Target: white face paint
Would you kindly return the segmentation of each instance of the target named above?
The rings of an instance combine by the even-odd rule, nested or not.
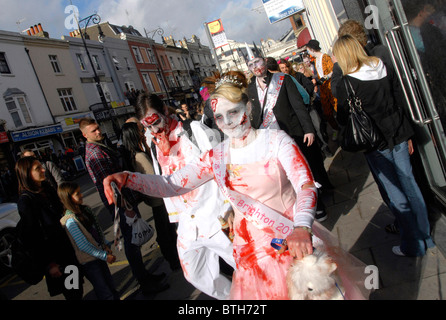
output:
[[[214,113],[215,120],[217,125],[223,133],[227,135],[231,139],[245,139],[250,131],[251,125],[247,115],[248,113],[248,109],[246,105],[242,102],[235,104],[224,98],[220,97],[211,100],[211,105],[213,109]]]
[[[252,72],[254,76],[258,77],[262,77],[266,75],[266,71],[267,71],[265,59],[259,58],[255,58],[247,63],[248,69]]]

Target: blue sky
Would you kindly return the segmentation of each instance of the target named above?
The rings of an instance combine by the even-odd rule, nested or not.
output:
[[[262,7],[262,0],[237,0],[233,1],[215,0],[79,0],[0,0],[0,29],[17,32],[24,30],[37,23],[41,23],[45,31],[49,32],[50,37],[59,39],[63,35],[68,35],[70,31],[64,26],[69,14],[65,12],[65,8],[71,4],[78,7],[81,19],[95,13],[99,14],[103,20],[118,25],[131,25],[143,33],[143,29],[153,30],[160,26],[164,31],[164,36],[172,36],[176,41],[185,37],[189,39],[193,34],[197,35],[203,43],[208,44],[203,24],[221,18],[228,39],[244,42],[252,43],[252,41],[259,43],[261,38],[268,38],[277,39],[291,28],[289,20],[284,20],[275,24],[270,24],[264,11],[260,12],[252,9]],[[160,37],[154,36],[157,42],[161,41]]]

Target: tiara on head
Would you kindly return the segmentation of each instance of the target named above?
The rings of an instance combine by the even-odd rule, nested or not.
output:
[[[228,75],[230,76],[225,76],[221,78],[221,79],[217,81],[215,85],[215,89],[217,89],[222,85],[226,83],[231,83],[237,86],[242,86],[243,84],[241,81],[240,82],[236,76]]]

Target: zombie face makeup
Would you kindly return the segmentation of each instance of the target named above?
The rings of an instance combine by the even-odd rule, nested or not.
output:
[[[217,125],[220,129],[225,134],[231,139],[245,139],[251,129],[251,125],[248,119],[247,113],[248,111],[247,106],[242,102],[235,104],[224,98],[220,97],[211,101],[211,104],[214,111],[214,115],[215,119]]]
[[[151,131],[153,133],[159,133],[167,129],[167,122],[165,117],[157,112],[153,109],[149,108],[146,114],[146,117],[142,119],[140,121],[143,125],[145,127]]]
[[[265,76],[267,71],[266,64],[265,60],[261,58],[256,58],[249,61],[247,65],[249,70],[253,73],[254,76],[258,77]]]

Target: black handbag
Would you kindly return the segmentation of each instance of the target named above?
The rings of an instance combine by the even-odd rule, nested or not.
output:
[[[11,263],[13,271],[23,280],[30,285],[34,285],[38,283],[43,279],[45,272],[45,268],[39,258],[32,254],[24,245],[18,237],[11,243],[11,248],[12,254]]]
[[[45,267],[38,253],[33,252],[24,244],[20,238],[20,232],[21,222],[20,220],[16,228],[17,229],[16,236],[11,245],[11,265],[14,272],[23,280],[30,285],[34,285],[40,282],[43,278],[45,274]],[[40,220],[41,219],[37,219],[39,226],[43,233],[45,240],[47,236]],[[25,196],[32,197],[28,194],[24,193]]]
[[[349,110],[349,114],[347,124],[343,129],[342,137],[340,143],[342,150],[352,152],[368,152],[377,148],[383,140],[382,134],[372,119],[365,111],[362,106],[362,101],[357,97],[349,80],[344,76],[344,83],[346,87],[348,99],[347,99]],[[350,87],[351,93],[348,92]]]

